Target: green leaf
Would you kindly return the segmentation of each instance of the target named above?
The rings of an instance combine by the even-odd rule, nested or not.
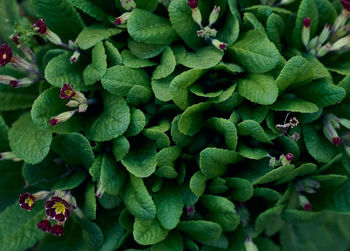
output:
[[[234,164],[241,160],[241,158],[238,153],[229,150],[209,147],[200,152],[199,165],[200,169],[205,176],[210,179],[213,178],[223,175],[226,171],[228,163],[229,164]]]
[[[49,152],[52,139],[52,135],[51,132],[43,130],[37,127],[33,122],[31,118],[30,113],[25,113],[14,123],[9,131],[9,141],[11,149],[15,154],[18,158],[23,159],[26,163],[35,164],[40,162],[46,157]]]
[[[129,91],[127,95],[127,102],[134,106],[139,106],[140,104],[144,104],[149,102],[152,97],[152,92],[150,89],[150,88],[139,85],[134,85]]]
[[[78,166],[82,164],[85,168],[89,169],[94,161],[95,157],[90,143],[82,134],[78,133],[73,133],[65,135],[59,135],[55,136],[51,146],[54,151],[68,164],[72,166]]]
[[[229,13],[227,14],[226,15],[226,20],[224,25],[220,30],[217,35],[217,38],[221,41],[225,43],[229,46],[231,46],[237,39],[239,35],[240,28],[239,26],[239,22],[236,16],[235,16],[230,13]]]
[[[144,184],[142,179],[134,176],[130,174],[130,179],[126,186],[126,188],[122,195],[123,200],[128,211],[137,218],[143,220],[150,220],[155,218],[156,214],[156,208],[151,196],[148,192],[146,187]]]
[[[231,121],[220,118],[212,117],[214,118],[209,119],[207,122],[209,126],[210,127],[214,129],[220,133],[224,135],[226,145],[229,150],[235,150],[237,143],[238,138],[237,135],[237,130],[235,126]]]
[[[125,100],[121,97],[115,96],[104,92],[103,99],[104,105],[104,109],[92,123],[86,132],[87,137],[91,140],[97,141],[99,142],[103,141],[107,141],[120,136],[126,131],[130,123],[130,110]]]
[[[186,110],[181,116],[178,125],[179,130],[184,134],[186,135],[193,136],[198,133],[204,124],[204,119],[202,115],[202,112],[209,109],[212,105],[210,103],[202,102],[189,107]]]
[[[122,136],[112,140],[113,144],[113,149],[112,149],[114,157],[116,161],[120,161],[129,151],[130,147],[130,144],[126,137]]]
[[[99,21],[108,21],[108,20],[110,16],[105,13],[102,9],[87,0],[68,0],[73,6],[81,10],[85,13]]]
[[[189,186],[191,191],[197,196],[200,197],[204,192],[205,191],[207,178],[205,177],[201,171],[198,171],[191,177]]]
[[[31,0],[40,17],[44,19],[49,29],[58,34],[62,39],[66,41],[70,40],[74,41],[79,33],[85,26],[82,20],[79,15],[75,10],[73,6],[66,0]]]
[[[293,45],[298,49],[302,48],[302,43],[301,36],[302,38],[303,20],[304,18],[309,17],[311,21],[310,32],[310,37],[314,37],[318,27],[319,16],[317,8],[317,6],[314,0],[302,0],[300,4],[298,9],[296,22],[292,33]]]
[[[150,44],[163,45],[172,43],[176,38],[176,34],[168,20],[147,11],[139,9],[134,9],[131,13],[127,23],[128,31],[131,37],[137,41]]]
[[[285,96],[287,97],[281,99],[275,103],[271,106],[271,109],[275,111],[287,111],[291,112],[308,113],[314,113],[318,111],[319,110],[318,106],[310,102],[296,98],[292,97],[289,97]]]
[[[148,67],[156,65],[156,63],[152,61],[146,59],[142,59],[138,58],[134,55],[128,50],[123,50],[121,54],[123,65],[130,68],[141,68]]]
[[[157,148],[161,149],[170,146],[170,142],[169,138],[166,133],[170,128],[170,122],[166,120],[164,120],[159,122],[159,125],[144,129],[143,131],[143,135],[149,139],[155,141],[156,145]]]
[[[96,209],[97,207],[96,202],[95,189],[95,185],[91,183],[87,186],[85,193],[85,199],[84,203],[83,210],[86,216],[91,220],[95,220],[96,218]]]
[[[73,174],[60,179],[56,182],[52,188],[52,190],[62,190],[60,191],[67,190],[71,190],[74,188],[78,187],[85,179],[87,175],[82,171],[78,170],[80,171],[77,171]]]
[[[131,52],[137,57],[143,59],[147,59],[152,58],[158,55],[167,48],[167,45],[162,45],[148,44],[136,41],[130,38],[128,41],[128,46]]]
[[[240,143],[238,149],[238,153],[242,156],[246,158],[251,159],[258,160],[264,158],[268,156],[268,153],[266,149],[260,148],[249,148],[249,147],[245,145]]]
[[[176,65],[176,59],[173,52],[170,47],[167,47],[164,51],[162,55],[160,63],[153,72],[152,77],[153,80],[157,80],[160,79],[165,78],[171,74],[175,69]]]
[[[288,88],[289,89],[294,89],[302,86],[312,81],[314,74],[312,65],[304,57],[300,56],[295,56],[289,60],[280,73],[277,79],[276,78],[276,83],[279,89],[280,93],[284,91]]]
[[[130,137],[135,136],[141,132],[144,128],[146,125],[146,119],[145,115],[141,110],[133,108],[131,108],[131,122],[130,122],[128,130],[126,132],[126,136]]]
[[[300,98],[311,102],[315,104],[320,107],[324,107],[337,104],[341,102],[346,95],[346,93],[343,88],[333,84],[334,83],[329,83],[325,80],[319,80],[321,81],[316,81],[294,91],[296,95]]]
[[[115,67],[108,68],[106,73],[103,77],[101,81],[103,88],[109,92],[116,95],[126,96],[131,88],[137,85],[140,85],[145,87],[149,87],[149,78],[146,72],[140,69],[134,69],[123,66],[113,66]]]
[[[150,220],[144,220],[136,218],[134,224],[133,236],[136,242],[141,245],[152,245],[158,243],[162,241],[167,237],[168,233],[168,231],[164,229],[156,219]]]
[[[255,15],[249,12],[245,12],[247,13],[244,13],[243,22],[244,20],[244,25],[248,27],[253,29],[254,30],[258,31],[264,35],[267,36],[266,31],[264,27],[260,21],[259,21]]]
[[[151,250],[152,251],[161,251],[165,250],[174,251],[180,251],[184,250],[183,238],[182,237],[178,232],[170,232],[165,240],[155,245],[152,245]]]
[[[103,251],[110,251],[118,249],[123,243],[126,235],[123,228],[118,224],[117,224],[111,228],[105,236],[105,241],[101,248],[98,250]]]
[[[278,89],[276,83],[272,77],[267,75],[255,74],[249,74],[247,79],[242,79],[238,81],[238,90],[241,96],[242,96],[249,100],[249,101],[263,105],[273,104],[276,100],[278,96]]]
[[[288,175],[288,174],[294,170],[294,165],[285,165],[272,170],[268,172],[258,179],[253,182],[253,185],[264,184],[269,183],[275,181],[277,181],[282,178]]]
[[[280,52],[282,49],[282,45],[281,40],[284,34],[285,30],[285,26],[283,20],[278,14],[272,13],[268,18],[266,24],[266,29],[269,40],[275,44],[275,45],[279,50]]]
[[[85,68],[83,74],[83,78],[85,86],[86,85],[91,85],[101,80],[101,79],[106,72],[107,68],[107,56],[102,42],[98,42],[95,46],[92,51],[92,63]]]
[[[103,192],[102,197],[99,198],[99,202],[103,208],[108,209],[112,209],[118,206],[122,203],[122,199],[118,196],[109,195],[108,193],[104,193]]]
[[[125,166],[128,171],[137,177],[142,177],[140,178],[148,177],[155,171],[157,163],[156,156],[156,149],[154,144],[150,143],[144,142],[141,147],[131,149],[127,155],[121,160],[123,165]]]
[[[184,207],[183,199],[182,190],[174,186],[168,185],[163,185],[161,191],[154,195],[154,202],[156,206],[157,210],[157,218],[163,227],[168,230],[174,229],[177,225],[183,212],[183,205]]]
[[[172,139],[175,143],[177,145],[180,147],[183,147],[189,145],[192,141],[192,137],[184,134],[180,131],[178,125],[181,115],[179,115],[175,117],[172,123],[171,129],[171,133]]]
[[[336,150],[335,149],[331,144],[331,143],[327,141],[325,137],[318,134],[318,133],[312,126],[308,125],[304,125],[303,127],[303,131],[304,141],[307,149],[310,154],[317,162],[326,163],[331,160],[334,155],[336,154]]]
[[[77,37],[78,43],[78,45],[81,49],[86,50],[94,46],[99,42],[109,38],[122,32],[122,30],[115,28],[109,28],[103,25],[97,24],[98,25],[93,25],[85,28],[80,32],[78,38]]]
[[[239,201],[246,201],[250,199],[253,195],[254,190],[252,185],[248,180],[240,178],[227,178],[226,181],[227,185],[231,188],[233,189],[231,196],[234,200]]]
[[[198,69],[206,69],[211,68],[218,64],[221,60],[224,54],[221,50],[219,50],[212,46],[209,46],[198,49],[192,53],[188,52],[184,55],[178,63],[183,65],[189,68]]]
[[[277,229],[281,224],[280,216],[284,207],[284,205],[280,205],[282,206],[278,206],[270,208],[265,211],[258,216],[255,223],[255,228],[258,233],[260,233],[265,230],[266,230],[267,234],[269,235],[274,232],[276,227],[277,227]]]
[[[83,82],[83,78],[82,73],[84,69],[84,65],[79,61],[73,64],[70,63],[70,53],[66,53],[58,56],[52,59],[47,65],[45,69],[45,77],[48,82],[52,85],[56,87],[61,88],[65,82],[74,86],[74,89],[78,91],[87,91],[88,89]]]
[[[263,73],[274,69],[277,65],[280,59],[280,55],[277,49],[274,44],[267,39],[266,36],[257,31],[249,31],[242,34],[238,41],[227,50],[229,56],[241,64],[250,72],[259,73]]]
[[[256,121],[250,120],[245,120],[237,125],[238,133],[239,135],[246,136],[250,136],[257,140],[258,141],[265,143],[271,143],[270,139],[269,138],[266,134],[264,130]]]
[[[4,151],[8,149],[9,147],[8,134],[9,128],[6,124],[6,123],[1,115],[0,116],[0,151]]]
[[[321,214],[321,212],[308,212],[303,210],[291,209],[286,209],[281,215],[282,219],[283,219],[287,222],[294,223],[298,222],[303,223],[309,221],[313,221],[317,219]]]
[[[44,205],[39,202],[29,213],[22,209],[18,204],[18,201],[5,209],[0,215],[0,219],[2,223],[0,229],[0,239],[3,251],[25,250],[32,247],[39,240],[44,237],[45,233],[38,229],[36,225],[42,219],[44,215],[44,211],[41,206]]]
[[[212,221],[217,223],[221,226],[224,231],[234,231],[240,223],[240,217],[235,210],[235,206],[232,202],[227,199],[223,197],[211,195],[205,195],[200,197],[200,202],[208,211],[206,215]]]
[[[111,157],[107,155],[104,155],[102,159],[100,175],[100,179],[101,185],[106,192],[111,195],[116,195],[120,194],[126,178],[126,175],[123,169],[122,170]]]
[[[60,89],[52,87],[46,90],[42,93],[39,96],[34,102],[32,107],[31,114],[33,122],[40,128],[57,133],[68,133],[76,131],[81,130],[82,126],[80,119],[80,115],[76,114],[66,122],[53,126],[50,125],[50,119],[55,116],[59,114],[67,111],[66,102],[60,98]]]
[[[105,44],[106,54],[107,54],[108,66],[113,67],[111,66],[121,65],[122,63],[122,58],[120,54],[118,49],[109,41],[105,41],[104,46]]]
[[[37,95],[37,94],[29,92],[28,93],[28,88],[13,89],[12,87],[1,85],[0,88],[0,111],[10,111],[19,109],[23,109],[30,108]]]
[[[170,89],[170,84],[174,77],[174,75],[171,75],[167,77],[162,79],[156,80],[152,80],[151,84],[153,93],[154,93],[155,97],[161,101],[166,102],[170,101],[172,99],[172,95]]]
[[[221,226],[218,224],[210,221],[202,220],[192,220],[190,221],[183,221],[179,223],[178,228],[191,238],[198,241],[204,241],[202,242],[208,241],[215,240],[219,238],[221,236],[222,230]]]

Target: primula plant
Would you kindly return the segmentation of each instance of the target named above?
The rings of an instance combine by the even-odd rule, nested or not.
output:
[[[350,246],[350,50],[350,0],[63,0],[0,0],[0,251],[48,250],[101,251],[125,250],[172,251],[257,251],[348,251]]]

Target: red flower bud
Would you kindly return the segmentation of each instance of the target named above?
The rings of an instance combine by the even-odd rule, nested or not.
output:
[[[0,48],[0,66],[4,66],[11,61],[12,57],[12,52],[11,48],[6,45],[7,44],[2,44]]]
[[[219,46],[221,50],[222,48],[222,50],[226,49],[227,45],[225,43],[221,43]]]
[[[50,229],[50,233],[56,235],[56,236],[60,236],[64,234],[64,232],[62,224],[58,223],[57,223]]]
[[[193,9],[198,7],[198,0],[188,0],[188,5]]]
[[[348,0],[341,0],[341,3],[346,10],[349,11],[350,11],[350,1]]]
[[[115,19],[114,24],[117,25],[121,25],[122,23],[121,17],[120,19],[119,17]]]
[[[44,220],[40,221],[37,225],[37,227],[41,230],[45,232],[50,232],[51,228],[51,225],[49,221],[47,220]]]
[[[286,158],[288,161],[292,161],[294,159],[294,155],[295,154],[290,153],[286,154]]]
[[[33,195],[29,193],[22,193],[24,194],[20,194],[19,199],[19,205],[25,210],[30,211],[34,205],[35,203],[35,199]]]
[[[68,202],[61,198],[56,196],[54,196],[49,200],[45,203],[46,214],[57,221],[62,222],[63,222],[71,215]]]
[[[19,43],[19,38],[20,34],[19,33],[17,34],[12,37],[13,42],[17,44],[18,46],[20,42]]]
[[[57,125],[58,124],[58,120],[56,118],[52,118],[51,120],[50,118],[50,125],[53,126]]]
[[[64,83],[63,86],[60,91],[60,97],[61,99],[65,99],[65,100],[69,99],[75,95],[76,94],[73,88],[73,86],[71,86],[67,83]]]
[[[307,17],[303,19],[303,24],[306,28],[310,27],[311,23],[311,19],[308,17]]]
[[[308,203],[307,204],[303,204],[305,205],[303,206],[306,211],[311,211],[312,209],[312,205]]]
[[[10,86],[14,88],[18,87],[18,81],[16,80],[11,80],[9,84]]]
[[[47,26],[44,20],[45,19],[40,19],[36,21],[33,26],[33,27],[37,29],[35,29],[36,33],[43,34],[45,34],[47,31]]]
[[[332,139],[333,143],[337,146],[341,144],[341,140],[340,137],[336,137]]]

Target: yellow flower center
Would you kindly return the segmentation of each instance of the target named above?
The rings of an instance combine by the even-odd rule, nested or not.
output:
[[[67,96],[71,96],[73,92],[72,90],[65,90],[65,93]]]
[[[7,57],[7,55],[5,54],[3,54],[3,59],[6,59]]]
[[[27,205],[28,203],[31,208],[34,202],[30,197],[29,197],[25,199],[25,202]]]
[[[51,208],[55,208],[56,214],[61,214],[59,213],[65,214],[66,207],[63,203],[59,202],[55,202],[55,205]]]

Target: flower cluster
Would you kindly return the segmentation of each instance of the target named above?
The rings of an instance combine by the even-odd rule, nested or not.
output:
[[[68,107],[77,108],[71,111],[64,112],[50,119],[50,124],[53,126],[59,124],[68,120],[77,112],[82,113],[86,111],[88,107],[88,101],[84,95],[84,94],[78,91],[74,91],[73,86],[71,86],[67,83],[64,83],[63,86],[60,91],[60,98],[66,100],[71,100],[66,104]]]
[[[290,113],[288,113],[283,124],[278,124],[277,123],[276,128],[281,131],[281,135],[287,136],[288,137],[296,141],[297,141],[301,138],[300,137],[299,133],[295,132],[291,135],[289,135],[289,130],[299,125],[299,122],[297,118],[295,117],[290,118],[288,122],[287,121],[289,114]]]
[[[325,25],[325,26],[321,33],[310,40],[311,18],[307,17],[303,19],[302,40],[305,47],[309,53],[317,57],[321,57],[325,56],[328,52],[342,52],[350,50],[350,37],[349,30],[350,26],[347,24],[350,14],[350,1],[346,0],[341,0],[344,9],[337,18],[332,26],[329,24]]]
[[[227,46],[227,44],[222,42],[215,38],[217,34],[217,31],[213,28],[210,27],[218,20],[220,11],[220,6],[214,6],[209,18],[209,23],[207,26],[203,27],[202,22],[202,16],[200,11],[198,7],[198,0],[188,0],[188,4],[192,11],[192,19],[197,23],[200,28],[201,29],[197,31],[197,35],[205,39],[205,41],[209,42],[218,49],[221,50],[225,50]]]
[[[284,166],[290,164],[294,158],[294,154],[292,153],[287,153],[285,156],[284,154],[280,155],[280,156],[278,160],[276,158],[269,155],[268,157],[270,157],[270,166],[275,168],[276,167]]]
[[[132,10],[135,8],[136,8],[136,2],[133,0],[120,0],[120,3],[122,7],[126,10],[128,11],[122,14],[122,15],[118,17],[114,20],[114,24],[118,26],[118,25],[125,24],[127,21],[130,15]]]
[[[24,210],[29,211],[34,207],[36,200],[43,200],[47,199],[45,206],[46,217],[37,224],[37,227],[41,230],[45,232],[53,234],[57,236],[61,236],[64,232],[63,227],[64,223],[71,214],[71,208],[74,208],[67,202],[71,199],[69,193],[64,193],[62,197],[57,196],[63,194],[59,192],[55,192],[53,196],[49,198],[52,193],[50,192],[43,191],[34,194],[26,193],[20,194],[19,199],[19,204]],[[51,227],[51,220],[55,220],[55,224]]]
[[[307,211],[311,211],[312,210],[312,206],[308,199],[307,198],[302,192],[309,193],[307,194],[312,194],[316,193],[317,189],[321,188],[320,187],[320,183],[317,181],[313,179],[306,179],[302,180],[299,180],[299,181],[295,183],[295,188],[297,192],[298,197],[298,201],[301,207],[303,207],[303,209]]]

